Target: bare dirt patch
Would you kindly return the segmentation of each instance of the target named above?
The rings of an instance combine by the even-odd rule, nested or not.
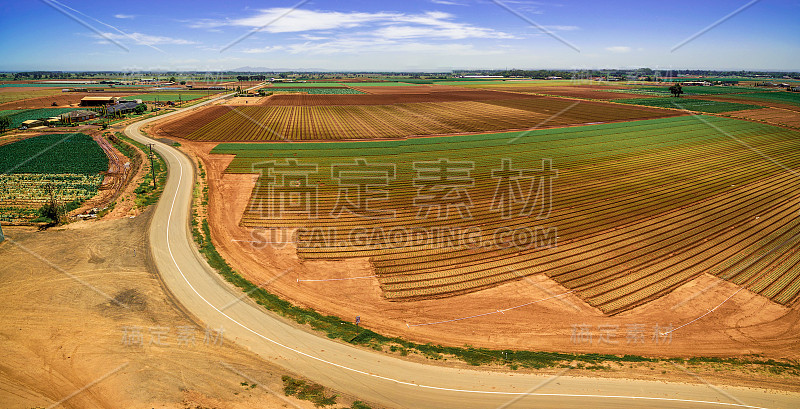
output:
[[[164,291],[157,276],[147,264],[148,245],[145,234],[148,216],[132,219],[78,223],[41,233],[22,228],[3,227],[8,240],[0,244],[0,348],[3,352],[0,373],[3,407],[24,408],[57,406],[71,408],[237,408],[314,407],[310,403],[282,396],[282,371],[228,340],[215,343],[205,341],[206,329],[189,318]],[[277,396],[260,387],[245,387],[240,383],[254,380],[281,395]],[[81,284],[71,275],[89,285]]]

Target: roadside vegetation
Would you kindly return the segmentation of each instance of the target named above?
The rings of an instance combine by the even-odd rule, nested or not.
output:
[[[135,197],[134,201],[136,208],[142,209],[152,204],[156,203],[163,191],[167,176],[166,164],[164,160],[156,151],[152,151],[153,159],[151,168],[151,161],[146,159],[144,162],[145,169],[142,180],[134,191]],[[137,148],[147,157],[150,151],[148,147],[126,136],[118,131],[115,135],[119,142],[113,144],[126,156],[130,158],[134,155],[132,149]],[[153,182],[155,176],[155,188]]]

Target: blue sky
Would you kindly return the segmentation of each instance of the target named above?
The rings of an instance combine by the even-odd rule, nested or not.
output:
[[[594,1],[460,0],[356,1],[307,0],[295,8],[299,1],[135,1],[26,0],[0,3],[0,42],[3,52],[0,70],[195,70],[214,71],[248,67],[279,69],[302,69],[388,71],[527,68],[606,68],[701,69],[800,70],[800,2],[763,0],[755,3],[672,52],[672,48],[745,5],[750,0],[653,2],[631,1],[598,2]],[[250,31],[266,25],[262,30],[245,37]]]

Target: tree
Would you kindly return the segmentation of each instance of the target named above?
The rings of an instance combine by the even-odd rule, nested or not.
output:
[[[173,76],[169,78],[169,82],[175,83],[178,80]]]
[[[669,90],[673,96],[678,97],[683,93],[682,88],[680,84],[676,84],[669,87]]]
[[[138,105],[134,108],[134,112],[137,114],[142,114],[146,112],[147,108],[146,104],[143,103]]]
[[[3,116],[1,117],[0,118],[0,132],[7,130],[7,129],[11,128],[11,121],[9,117],[7,116]]]
[[[183,79],[181,82],[180,80],[180,85],[185,85],[186,83],[185,79],[184,81]]]

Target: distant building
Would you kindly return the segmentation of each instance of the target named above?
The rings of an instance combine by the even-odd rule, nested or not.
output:
[[[58,119],[62,122],[66,123],[70,123],[81,122],[96,118],[98,116],[96,112],[84,110],[75,110],[77,111],[72,111],[62,114]]]
[[[687,86],[712,86],[711,82],[707,81],[686,81],[688,82],[684,82],[680,85]]]
[[[120,97],[107,96],[99,97],[91,96],[93,97],[85,97],[81,99],[80,106],[99,106],[106,105],[115,104],[119,101]]]
[[[34,127],[44,126],[47,125],[46,121],[39,119],[32,119],[30,120],[26,120],[21,123],[21,127],[25,128],[30,129]]]
[[[107,116],[124,115],[133,112],[139,103],[132,101],[123,101],[114,105],[110,105],[106,108],[107,110]]]

